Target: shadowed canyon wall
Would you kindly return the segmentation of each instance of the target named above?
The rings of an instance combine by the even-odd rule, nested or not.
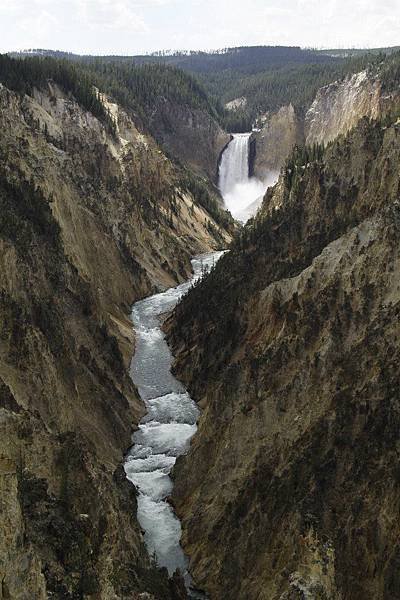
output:
[[[102,97],[117,126],[114,136],[98,120],[52,83],[47,89],[20,96],[0,85],[0,311],[1,315],[0,348],[0,520],[2,535],[0,543],[0,595],[4,598],[162,598],[171,599],[187,597],[181,584],[155,568],[145,549],[141,531],[136,520],[136,499],[134,487],[126,481],[121,463],[132,432],[144,410],[127,371],[135,343],[128,314],[134,301],[152,292],[185,280],[190,272],[191,255],[226,245],[230,236],[180,183],[181,175],[148,134],[140,133],[129,115],[109,99]]]
[[[187,164],[201,175],[206,175],[212,182],[217,183],[217,165],[221,152],[229,141],[230,137],[209,114],[201,110],[175,104],[165,99],[160,99],[152,115],[149,125],[154,135],[168,150],[171,154]]]
[[[397,431],[400,423],[398,395],[399,367],[400,256],[399,252],[400,224],[399,189],[400,131],[398,125],[385,126],[363,119],[356,128],[330,145],[323,154],[284,173],[276,187],[268,191],[261,209],[211,275],[185,298],[168,324],[170,341],[176,358],[175,369],[204,410],[188,456],[179,459],[175,469],[174,503],[184,525],[183,541],[196,580],[215,600],[226,598],[226,589],[237,600],[291,600],[297,598],[394,600],[400,594],[398,526],[399,488]]]

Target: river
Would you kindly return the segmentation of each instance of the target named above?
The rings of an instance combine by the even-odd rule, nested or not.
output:
[[[136,349],[131,365],[131,376],[148,411],[133,436],[133,445],[126,458],[125,469],[127,477],[138,488],[138,521],[145,532],[144,539],[150,555],[155,557],[159,567],[166,567],[171,575],[179,567],[189,588],[191,581],[187,570],[188,562],[180,545],[181,525],[167,499],[171,492],[173,484],[169,475],[177,457],[186,452],[197,428],[196,423],[199,416],[199,410],[181,382],[176,379],[171,372],[173,358],[162,331],[162,315],[173,309],[182,296],[204,272],[212,268],[223,252],[200,255],[192,260],[193,276],[188,282],[135,303],[132,310],[132,319],[136,336]],[[198,597],[193,593],[190,597]]]

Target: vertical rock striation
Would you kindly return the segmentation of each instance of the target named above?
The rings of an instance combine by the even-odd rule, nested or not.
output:
[[[217,184],[217,173],[216,168],[221,152],[229,141],[230,137],[219,125],[211,115],[202,110],[187,107],[182,105],[178,105],[164,98],[159,101],[153,112],[149,125],[156,139],[175,157],[187,164],[196,172],[201,175],[206,175],[213,183]]]
[[[240,600],[285,600],[297,598],[394,600],[400,594],[398,527],[400,496],[398,468],[399,389],[400,237],[399,187],[400,131],[397,124],[387,127],[364,120],[350,133],[328,146],[321,158],[283,174],[277,186],[266,194],[262,209],[210,276],[184,299],[169,324],[169,337],[176,358],[175,370],[204,410],[188,456],[179,459],[175,471],[174,503],[183,523],[185,549],[190,556],[193,576],[214,600],[230,597]]]
[[[102,98],[116,122],[116,134],[112,136],[98,120],[52,83],[46,90],[35,90],[31,96],[18,95],[0,86],[0,426],[0,506],[0,595],[5,598],[136,598],[148,591],[148,598],[176,599],[186,597],[180,583],[157,569],[147,554],[136,518],[136,490],[127,482],[121,465],[123,454],[130,444],[131,432],[144,410],[127,372],[134,341],[128,314],[132,303],[146,294],[179,282],[189,275],[191,254],[224,246],[231,237],[196,200],[190,192],[179,187],[180,175],[151,137],[138,131],[130,116],[110,100]]]
[[[386,89],[379,74],[371,71],[363,71],[321,88],[318,92],[312,104],[303,115],[291,105],[281,107],[278,111],[270,113],[261,118],[262,128],[253,134],[255,145],[254,175],[262,179],[270,170],[279,170],[285,163],[295,145],[327,144],[355,127],[361,118],[379,119],[397,110],[400,104],[400,96],[396,89],[390,90]]]
[[[393,109],[400,100],[398,93],[385,93],[382,87],[382,83],[378,76],[374,76],[366,71],[362,71],[346,78],[342,81],[333,83],[319,90],[314,101],[305,116],[305,142],[310,145],[315,143],[326,144],[335,139],[338,135],[345,134],[356,125],[362,116],[377,120]]]
[[[253,137],[255,144],[254,175],[263,181],[271,171],[279,171],[296,144],[300,145],[304,142],[303,124],[300,116],[296,114],[294,107],[291,105],[281,107],[277,112],[266,115],[263,119],[262,127],[260,131],[253,133]]]

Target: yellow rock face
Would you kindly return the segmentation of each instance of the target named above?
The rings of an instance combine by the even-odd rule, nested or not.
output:
[[[396,124],[388,127],[365,121],[328,147],[322,157],[283,175],[278,185],[267,193],[260,214],[249,224],[229,254],[225,254],[210,277],[187,296],[169,323],[169,335],[176,358],[176,371],[205,409],[188,455],[179,459],[175,468],[174,505],[182,519],[184,548],[190,556],[193,578],[215,600],[231,597],[240,600],[290,600],[304,597],[333,600],[394,599],[399,595],[398,558],[399,473],[398,468],[399,388],[400,238],[399,187],[400,134]]]
[[[70,594],[107,599],[129,597],[146,590],[155,597],[176,598],[165,577],[155,570],[146,552],[135,515],[136,501],[132,486],[126,481],[121,464],[134,427],[144,410],[126,371],[135,344],[129,318],[131,303],[149,293],[183,281],[189,276],[191,255],[226,245],[229,236],[187,191],[180,190],[175,166],[167,159],[150,136],[140,133],[131,118],[115,104],[109,105],[117,124],[117,136],[111,137],[100,122],[51,84],[48,90],[21,97],[2,87],[0,91],[0,204],[0,521],[0,597],[28,599]]]

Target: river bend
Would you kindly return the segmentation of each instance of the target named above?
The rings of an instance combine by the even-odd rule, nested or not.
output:
[[[187,572],[187,560],[180,545],[181,525],[167,499],[172,490],[172,481],[169,475],[177,457],[187,451],[191,438],[195,433],[199,410],[180,381],[176,379],[171,372],[173,358],[161,328],[162,315],[173,309],[192,284],[214,265],[224,252],[218,252],[201,255],[192,260],[193,276],[188,282],[135,303],[132,310],[132,319],[136,335],[136,348],[130,371],[133,380],[146,407],[147,412],[133,436],[133,445],[126,458],[125,469],[127,477],[138,488],[138,521],[145,532],[144,538],[150,555],[154,556],[159,567],[166,567],[171,575],[179,567],[187,582],[191,580]]]

